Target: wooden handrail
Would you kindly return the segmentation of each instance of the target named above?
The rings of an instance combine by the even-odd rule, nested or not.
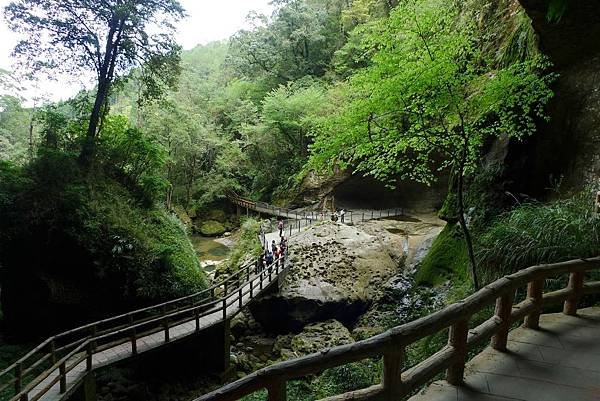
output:
[[[325,214],[320,218],[320,214],[312,211],[310,212],[299,212],[286,208],[276,207],[267,203],[259,201],[252,201],[243,198],[236,194],[232,193],[227,195],[227,197],[233,204],[260,212],[264,212],[276,216],[286,216],[292,220],[305,221],[309,222],[321,220],[327,220],[329,219]],[[377,210],[376,214],[374,210],[371,210],[370,219],[398,216],[404,215],[404,208],[392,208],[390,209]],[[353,217],[353,212],[348,210],[346,218],[347,218],[349,222],[370,220],[367,212],[366,216],[364,211],[358,214],[355,220]]]
[[[251,300],[255,295],[249,290],[244,290],[245,286],[256,287],[256,281],[263,287],[263,281],[267,280],[266,287],[272,282],[265,271],[275,271],[274,278],[280,271],[279,264],[284,265],[286,253],[267,266],[260,272],[251,272],[254,266],[250,263],[242,265],[236,272],[200,293],[210,292],[211,296],[209,301],[203,298],[190,304],[188,303],[170,311],[165,307],[171,304],[196,297],[199,293],[149,307],[140,309],[79,327],[51,337],[47,339],[12,365],[0,372],[0,378],[6,381],[0,388],[4,388],[15,384],[15,395],[10,401],[28,399],[28,393],[54,372],[58,371],[58,376],[30,399],[38,399],[60,381],[62,387],[67,386],[66,379],[67,373],[80,363],[86,360],[87,370],[95,369],[90,355],[79,356],[70,366],[65,365],[68,360],[84,349],[92,349],[99,352],[110,347],[127,342],[132,343],[132,354],[137,354],[137,339],[164,330],[166,342],[170,341],[169,332],[172,327],[195,320],[198,331],[199,319],[223,309],[224,316],[228,317],[225,309],[235,304],[242,305],[244,297],[249,294]],[[55,348],[56,340],[86,331],[91,329],[95,331],[95,335],[78,339],[62,347]],[[49,359],[53,360],[52,366],[32,379],[25,385],[23,381],[26,374],[31,372]],[[127,317],[127,322],[111,328],[104,329],[100,333],[96,332],[97,327],[108,322],[115,322]],[[25,362],[48,347],[52,349],[45,353],[25,369]],[[140,313],[160,309],[160,313],[153,317],[133,318]],[[55,352],[70,350],[67,355],[54,362]],[[217,297],[214,289],[222,289],[223,293]],[[18,372],[17,377],[9,377],[10,372]],[[228,283],[235,284],[228,287]]]
[[[586,259],[578,259],[565,262],[533,266],[502,278],[488,285],[461,301],[432,314],[389,330],[376,336],[350,344],[329,348],[313,354],[267,366],[236,381],[198,398],[194,401],[234,401],[263,388],[268,391],[270,401],[286,401],[285,385],[288,381],[319,373],[327,369],[373,357],[384,356],[383,382],[368,388],[330,397],[326,401],[353,400],[357,401],[372,400],[397,401],[448,368],[447,379],[452,384],[462,384],[467,352],[474,345],[492,338],[492,346],[500,350],[505,349],[508,327],[526,317],[530,327],[536,327],[536,318],[546,304],[558,302],[565,302],[564,313],[571,314],[576,313],[579,300],[583,295],[600,293],[600,281],[584,283],[584,272],[600,268],[600,257]],[[417,341],[451,327],[448,344],[438,352],[403,373],[399,362],[402,350]],[[567,288],[543,294],[543,280],[547,277],[566,273],[571,274]],[[469,330],[470,317],[495,302],[497,307],[494,315],[478,326]],[[514,292],[526,285],[529,289],[527,299],[513,306]]]

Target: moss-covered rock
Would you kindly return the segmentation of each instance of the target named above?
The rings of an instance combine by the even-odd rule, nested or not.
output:
[[[74,157],[63,154],[50,154],[38,160],[26,169],[0,168],[0,248],[0,262],[3,268],[2,283],[2,306],[7,327],[18,331],[27,330],[30,323],[35,322],[37,334],[47,330],[54,332],[86,321],[201,290],[206,287],[206,280],[184,226],[178,218],[158,205],[141,202],[132,189],[106,175],[86,176],[81,173]]]
[[[273,347],[273,352],[282,359],[288,359],[310,354],[330,347],[352,343],[354,341],[349,331],[343,324],[336,320],[328,320],[328,321],[307,325],[300,333],[280,336],[277,339]]]
[[[201,223],[198,228],[200,233],[204,236],[218,236],[224,234],[227,230],[224,225],[214,220],[209,220]]]
[[[442,231],[434,241],[429,251],[418,266],[414,281],[419,285],[435,286],[453,278],[468,280],[468,275],[467,271],[468,259],[467,248],[460,227],[455,224],[448,224]]]

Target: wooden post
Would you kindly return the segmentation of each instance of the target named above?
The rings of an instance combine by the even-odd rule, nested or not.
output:
[[[572,290],[573,294],[565,301],[563,309],[564,314],[573,316],[577,314],[578,305],[581,297],[581,291],[583,287],[584,272],[571,272],[569,278],[568,289]]]
[[[243,299],[242,291],[242,287],[243,289],[242,285],[239,290],[238,296],[239,298],[238,303],[240,310],[242,307],[242,297]]]
[[[56,340],[52,339],[49,344],[51,357],[51,363],[54,365],[56,362],[56,348],[55,341]]]
[[[250,298],[253,298],[253,280],[251,280],[250,283]]]
[[[66,370],[66,364],[64,360],[59,366],[60,384],[60,394],[64,394],[65,393],[67,389]]]
[[[457,322],[450,328],[449,333],[448,345],[454,348],[454,349],[459,355],[458,360],[448,368],[446,380],[452,385],[459,385],[463,382],[464,376],[464,371],[467,353],[467,347],[468,325],[469,319],[467,318]]]
[[[164,332],[165,339],[165,343],[166,343],[170,341],[169,324],[169,320],[166,316],[163,320]]]
[[[130,335],[131,343],[132,354],[135,355],[137,354],[137,339],[136,328],[132,326]]]
[[[539,279],[528,283],[527,296],[529,298],[533,301],[536,306],[534,310],[526,316],[524,322],[523,326],[527,328],[538,330],[539,328],[539,317],[541,313],[543,295],[544,279]]]
[[[507,340],[510,327],[510,320],[515,293],[515,290],[512,290],[496,299],[495,315],[501,319],[501,326],[497,333],[491,338],[491,347],[499,351],[506,351]]]
[[[197,307],[194,311],[195,319],[195,331],[198,332],[200,331],[200,325],[199,310]]]
[[[225,297],[222,302],[222,312],[223,320],[225,320],[227,315],[227,298]]]
[[[259,285],[261,291],[263,288],[263,271],[261,271],[260,274],[260,278]]]
[[[94,338],[97,336],[97,326],[95,323],[92,327],[91,333],[91,337]],[[96,341],[94,340],[93,344],[95,349],[97,345]]]
[[[404,351],[403,347],[398,347],[384,354],[383,386],[385,394],[386,400],[392,401],[396,401],[402,389],[401,373],[402,371],[402,359]]]
[[[268,391],[268,401],[287,401],[286,381],[277,381],[268,385],[267,389]]]
[[[17,362],[15,365],[15,384],[14,382],[15,393],[17,394],[21,392],[22,384],[22,371],[23,371],[21,362]]]
[[[90,372],[92,371],[93,363],[93,358],[92,360],[93,354],[92,342],[88,342],[86,349],[86,369],[89,373]]]

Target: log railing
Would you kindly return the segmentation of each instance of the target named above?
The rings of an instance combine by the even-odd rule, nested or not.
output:
[[[47,339],[12,365],[0,372],[0,392],[6,392],[12,385],[14,392],[11,401],[34,401],[39,399],[58,383],[60,394],[68,390],[67,374],[86,360],[86,370],[96,369],[99,364],[94,365],[92,355],[128,342],[131,346],[131,355],[137,354],[139,339],[160,332],[164,333],[163,342],[167,343],[171,340],[170,333],[174,327],[194,320],[196,332],[201,330],[200,319],[212,314],[219,313],[223,320],[230,318],[242,308],[244,304],[255,297],[272,283],[277,281],[279,274],[286,270],[284,255],[260,271],[256,271],[253,264],[245,264],[235,273],[206,289],[197,293],[88,324],[51,337]],[[40,390],[39,385],[45,386]]]
[[[316,211],[295,211],[287,208],[279,207],[263,202],[257,201],[251,201],[234,194],[229,194],[228,199],[235,205],[245,208],[247,211],[252,210],[259,213],[263,213],[274,216],[285,217],[294,221],[290,221],[286,225],[286,230],[291,235],[293,231],[310,225],[317,221],[323,221],[330,220],[330,214]],[[405,212],[403,208],[390,208],[392,209],[355,211],[347,211],[345,218],[346,223],[351,223],[399,216],[403,216]]]
[[[600,281],[584,282],[585,273],[592,270],[600,270],[600,257],[552,264],[533,266],[502,278],[490,284],[463,300],[433,314],[391,329],[384,333],[355,343],[335,347],[300,358],[284,361],[261,369],[243,378],[196,399],[195,401],[227,401],[236,400],[261,389],[267,389],[269,401],[286,401],[286,382],[310,375],[318,374],[327,369],[370,358],[383,356],[383,379],[381,383],[367,388],[326,398],[325,401],[372,400],[397,401],[410,394],[445,370],[447,382],[457,385],[462,383],[468,351],[491,338],[491,346],[500,351],[506,350],[508,333],[511,325],[524,319],[527,327],[537,329],[539,325],[539,316],[545,306],[564,302],[563,313],[570,315],[576,314],[579,300],[585,295],[600,293]],[[448,344],[433,355],[407,370],[402,369],[403,352],[406,348],[417,341],[448,329]],[[569,283],[566,288],[543,294],[544,280],[549,277],[569,273]],[[470,317],[495,303],[496,307],[494,315],[476,327],[469,329]],[[516,291],[527,286],[527,297],[521,302],[513,304]]]

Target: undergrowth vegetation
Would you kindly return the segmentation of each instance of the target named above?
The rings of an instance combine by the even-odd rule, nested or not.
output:
[[[547,203],[532,202],[523,204],[500,216],[495,222],[480,238],[478,249],[478,260],[488,281],[535,264],[556,262],[583,257],[597,256],[600,248],[600,221],[593,209],[592,198],[589,193],[584,192],[571,198],[558,200]]]

